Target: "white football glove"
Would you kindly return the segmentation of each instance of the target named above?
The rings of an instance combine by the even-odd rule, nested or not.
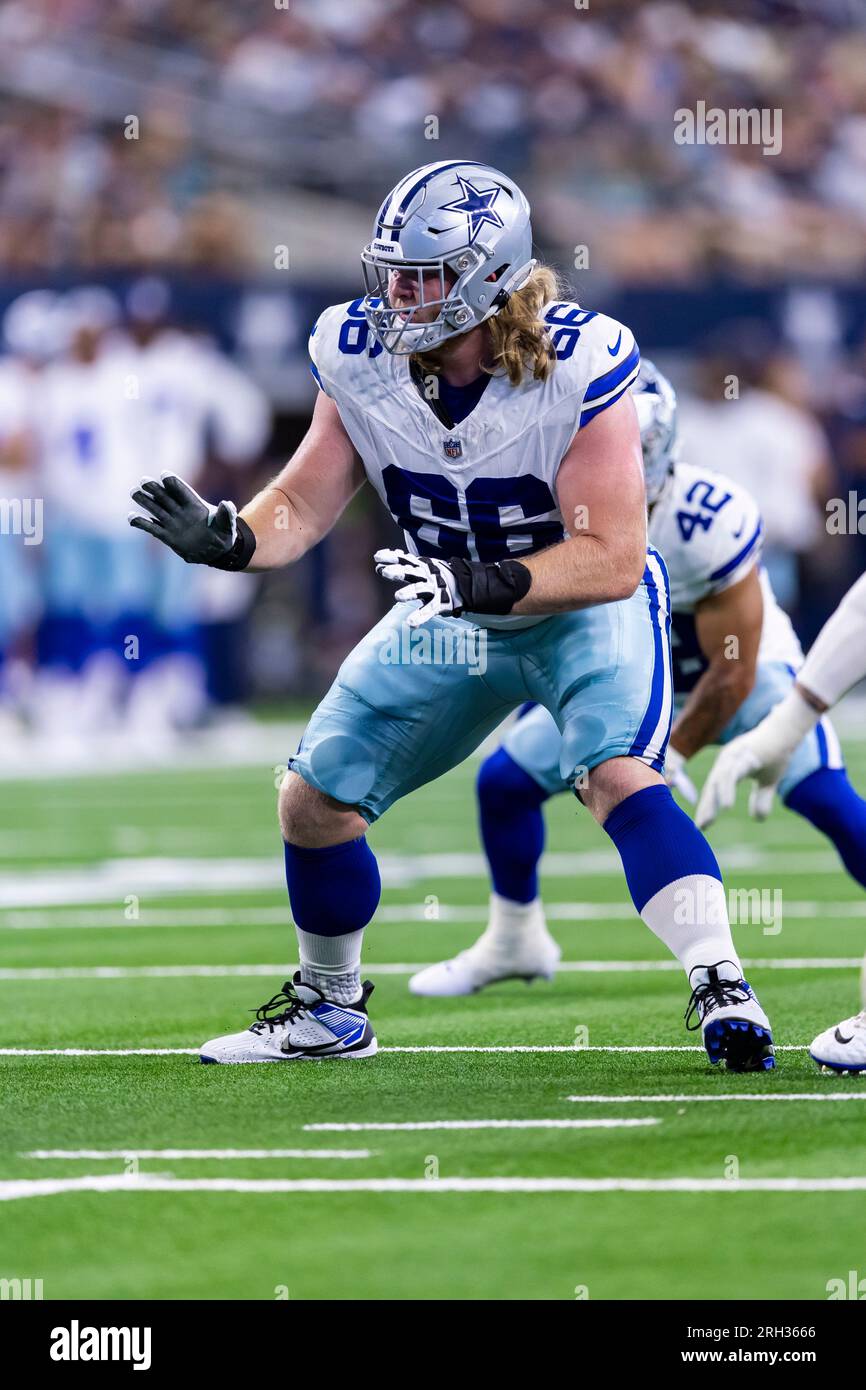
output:
[[[383,578],[403,585],[395,594],[397,602],[420,601],[423,606],[409,614],[407,621],[410,627],[417,627],[438,615],[458,616],[462,609],[461,597],[455,576],[447,563],[438,559],[419,556],[399,549],[381,549],[375,553],[374,558],[377,573]]]
[[[667,785],[673,790],[677,790],[690,804],[694,804],[698,798],[697,789],[685,770],[687,759],[670,744],[667,749],[664,768],[664,775]]]
[[[757,784],[750,795],[749,812],[756,820],[765,820],[770,813],[777,785],[798,745],[820,719],[820,712],[794,687],[755,728],[733,740],[721,749],[701,792],[695,818],[700,829],[710,825],[722,809],[729,809],[735,801],[737,784],[746,777],[753,777]]]
[[[821,717],[820,712],[794,686],[780,703],[753,729],[733,740],[721,750],[703,788],[696,812],[696,822],[701,829],[711,824],[721,809],[729,809],[734,803],[738,781],[752,776],[757,784],[750,795],[749,812],[756,820],[765,820],[770,813],[777,785],[798,745],[813,729]]]
[[[753,730],[733,740],[721,749],[702,789],[695,814],[696,823],[701,830],[711,825],[721,811],[729,809],[735,804],[738,783],[748,777],[754,777],[757,784],[750,793],[749,812],[756,820],[765,820],[770,813],[777,784],[788,758],[783,759],[781,763],[762,764],[761,758],[753,745]]]

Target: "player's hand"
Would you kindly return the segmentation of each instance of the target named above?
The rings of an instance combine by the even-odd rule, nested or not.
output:
[[[698,827],[703,829],[713,823],[720,811],[730,809],[735,802],[738,783],[748,777],[755,778],[756,784],[750,795],[749,814],[761,822],[769,816],[779,779],[784,771],[788,757],[764,761],[750,732],[733,740],[720,751],[700,794],[695,817]]]
[[[698,797],[697,789],[685,770],[687,759],[670,744],[667,749],[664,768],[664,776],[668,786],[673,790],[677,790],[690,804],[696,804]]]
[[[208,503],[180,478],[167,473],[159,480],[147,478],[130,495],[149,515],[129,514],[129,524],[134,528],[145,531],[165,544],[188,563],[195,563],[224,568],[243,568],[240,554],[237,509],[231,501],[222,501],[216,505]]]
[[[456,578],[447,562],[411,554],[398,549],[381,549],[375,553],[374,558],[377,573],[383,578],[402,585],[395,595],[398,602],[420,601],[422,606],[409,614],[407,621],[410,627],[417,627],[438,615],[458,616],[462,610],[462,602]]]

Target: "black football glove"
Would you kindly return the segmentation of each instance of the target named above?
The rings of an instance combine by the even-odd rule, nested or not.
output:
[[[223,500],[217,505],[206,502],[186,483],[175,475],[165,474],[160,481],[145,478],[131,496],[149,515],[129,514],[129,524],[150,534],[165,544],[188,563],[195,563],[228,570],[241,570],[250,563],[256,544],[253,532],[238,514],[234,502]]]

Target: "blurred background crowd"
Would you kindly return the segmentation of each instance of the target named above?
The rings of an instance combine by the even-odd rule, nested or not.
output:
[[[306,334],[321,307],[361,293],[358,256],[385,191],[408,169],[438,158],[469,157],[502,166],[527,189],[540,255],[566,274],[576,299],[624,319],[679,388],[686,455],[746,481],[764,507],[770,572],[806,643],[866,559],[855,506],[866,493],[866,10],[863,0],[589,0],[207,0],[0,0],[0,662],[0,722],[76,734],[116,726],[147,739],[209,721],[237,719],[250,701],[316,696],[387,599],[370,573],[369,556],[391,525],[363,492],[335,534],[292,572],[260,579],[194,571],[125,526],[127,491],[145,474],[174,469],[208,495],[245,499],[282,461],[305,430],[315,389],[306,364]],[[674,113],[697,106],[782,111],[782,148],[771,156],[758,144],[677,144]],[[848,535],[829,534],[824,504],[833,496],[854,499]],[[27,537],[11,523],[38,499],[44,535]]]

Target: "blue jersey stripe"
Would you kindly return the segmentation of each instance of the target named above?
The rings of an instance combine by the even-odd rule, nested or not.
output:
[[[757,543],[762,535],[763,525],[759,520],[756,530],[748,541],[738,553],[727,563],[712,573],[709,577],[711,581],[721,579],[738,567]]]
[[[589,423],[591,420],[615,403],[626,393],[633,383],[635,377],[629,377],[623,384],[620,390],[608,399],[601,403],[587,410],[582,410],[580,418],[579,426],[582,427]]]
[[[638,368],[640,363],[640,353],[636,344],[628,357],[613,367],[607,372],[590,383],[584,396],[584,403],[593,401],[613,390],[628,376]]]
[[[664,642],[658,619],[660,603],[656,583],[648,564],[642,577],[647,589],[653,634],[654,652],[650,697],[640,727],[630,750],[630,755],[639,757],[645,753],[659,720],[664,693],[664,678],[667,655],[664,649]],[[661,558],[652,552],[659,562],[666,587],[669,593],[667,574]],[[665,628],[669,630],[669,602],[666,602],[667,615]]]

